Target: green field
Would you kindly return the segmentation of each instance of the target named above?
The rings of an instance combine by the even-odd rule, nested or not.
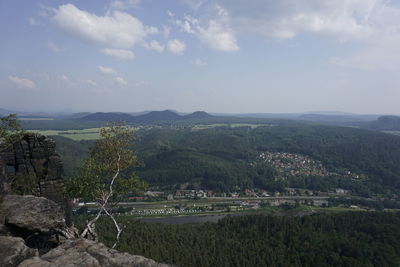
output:
[[[396,135],[400,136],[400,131],[382,131],[385,133]]]
[[[57,135],[72,139],[72,140],[76,141],[87,140],[94,140],[99,139],[100,135],[99,133],[101,128],[87,128],[89,129],[75,130],[32,130],[30,131],[34,132],[47,136],[52,136]]]

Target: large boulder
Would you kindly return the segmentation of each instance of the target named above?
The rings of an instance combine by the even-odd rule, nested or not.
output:
[[[0,229],[2,233],[23,238],[27,246],[39,249],[39,253],[45,253],[51,249],[59,245],[62,240],[75,237],[75,231],[71,228],[67,227],[65,220],[64,214],[60,206],[54,202],[45,198],[28,195],[25,196],[13,195],[4,196],[0,204]]]
[[[37,252],[33,249],[26,246],[24,240],[18,237],[4,236],[0,236],[0,266],[5,267],[12,267],[16,266],[23,261],[30,258],[35,256]]]
[[[21,196],[19,195],[5,195],[0,205],[0,212],[4,217],[4,225],[19,227],[31,232],[52,233],[57,231],[66,229],[67,228],[64,215],[61,207],[54,202],[43,197],[37,197],[30,195]]]
[[[43,255],[40,257],[36,257],[23,261],[18,267],[48,267],[46,266],[62,267],[66,266],[73,267],[87,266],[94,267],[113,266],[120,267],[124,266],[137,267],[166,267],[170,265],[159,263],[141,256],[131,255],[127,253],[122,253],[107,247],[101,243],[96,242],[85,239],[76,239],[72,240],[68,240],[56,248]]]

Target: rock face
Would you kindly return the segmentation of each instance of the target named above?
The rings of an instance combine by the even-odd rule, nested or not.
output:
[[[62,204],[62,190],[64,186],[64,181],[62,177],[63,169],[62,161],[55,150],[55,142],[45,136],[33,133],[28,133],[19,141],[10,146],[3,145],[0,151],[0,178],[3,185],[1,189],[3,193],[10,193],[11,189],[10,183],[13,182],[14,190],[20,190],[24,194],[31,194],[37,196],[42,196]]]
[[[54,141],[42,135],[31,133],[26,133],[20,141],[8,146],[0,144],[0,195],[4,195],[13,192],[21,194],[26,194],[44,197],[49,199],[59,204],[67,214],[69,210],[68,204],[63,191],[64,185],[64,181],[62,176],[63,172],[63,167],[61,159],[55,150],[56,145]],[[69,217],[66,222],[69,223]]]
[[[58,229],[66,229],[65,218],[63,213],[59,205],[52,201],[42,197],[36,197],[29,195],[24,196],[14,195],[8,195],[3,198],[2,202],[0,205],[0,210],[4,217],[5,225],[13,226],[25,229],[32,232],[36,232],[49,233]]]
[[[42,197],[37,197],[29,195],[25,196],[13,195],[6,195],[2,200],[0,204],[0,223],[3,233],[23,238],[29,247],[36,248],[42,253],[46,252],[51,249],[59,245],[61,240],[75,237],[74,230],[66,225],[64,213],[59,205],[52,201]]]
[[[24,241],[22,238],[16,237],[4,236],[0,236],[0,265],[3,267],[11,267],[16,266],[20,263],[26,259],[33,257],[37,254],[35,249],[30,248],[26,246]]]
[[[104,266],[121,266],[144,267],[166,267],[171,265],[169,265],[158,263],[150,259],[145,258],[141,256],[137,256],[119,252],[117,250],[111,249],[100,243],[99,243],[85,239],[77,239],[73,240],[68,240],[61,245],[45,254],[40,257],[36,257],[23,261],[18,267],[34,267],[51,266],[58,267],[68,266],[72,267],[89,266],[97,267]]]

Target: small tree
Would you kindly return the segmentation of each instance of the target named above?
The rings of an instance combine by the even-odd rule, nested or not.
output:
[[[17,119],[17,115],[15,114],[10,114],[10,115],[0,118],[0,144],[12,145],[12,144],[20,139],[24,133],[19,121]]]
[[[146,186],[133,172],[129,173],[129,169],[138,165],[138,160],[135,153],[132,149],[134,141],[133,131],[125,126],[120,124],[113,124],[108,127],[100,129],[100,139],[96,141],[94,146],[91,151],[90,156],[85,160],[81,169],[79,177],[70,180],[68,185],[67,190],[71,197],[88,198],[94,200],[99,208],[98,212],[94,218],[86,222],[86,226],[82,232],[80,237],[97,239],[97,234],[95,230],[95,224],[102,214],[110,217],[114,224],[117,232],[115,241],[113,248],[117,245],[122,231],[123,230],[113,214],[112,210],[126,193],[141,190]]]

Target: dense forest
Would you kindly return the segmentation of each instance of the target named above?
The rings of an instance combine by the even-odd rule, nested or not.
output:
[[[172,189],[186,183],[187,188],[203,188],[221,192],[226,192],[247,188],[258,188],[281,191],[284,187],[294,187],[322,191],[333,190],[338,187],[348,189],[357,194],[367,196],[371,193],[397,192],[400,187],[400,137],[376,132],[352,128],[297,124],[289,125],[249,127],[220,127],[198,130],[189,127],[178,128],[159,127],[137,131],[137,140],[135,148],[144,165],[136,170],[140,177],[152,185]],[[312,176],[289,177],[283,180],[275,180],[276,170],[270,166],[256,160],[262,151],[281,151],[306,155],[321,162],[333,175],[324,177]],[[66,138],[56,137],[58,149],[65,162],[67,175],[72,176],[73,172],[91,145],[90,141],[75,142]],[[364,179],[352,179],[341,175],[345,171],[363,175]]]
[[[125,228],[118,249],[124,251],[149,257],[158,261],[177,264],[179,266],[398,266],[400,262],[400,217],[398,213],[379,212],[349,212],[334,214],[318,214],[300,217],[253,215],[249,216],[226,217],[217,223],[175,225],[171,224],[143,223],[128,217],[120,217]],[[106,244],[112,244],[115,238],[112,222],[103,218],[96,228],[100,236],[100,240]],[[80,221],[85,220],[81,216]]]

